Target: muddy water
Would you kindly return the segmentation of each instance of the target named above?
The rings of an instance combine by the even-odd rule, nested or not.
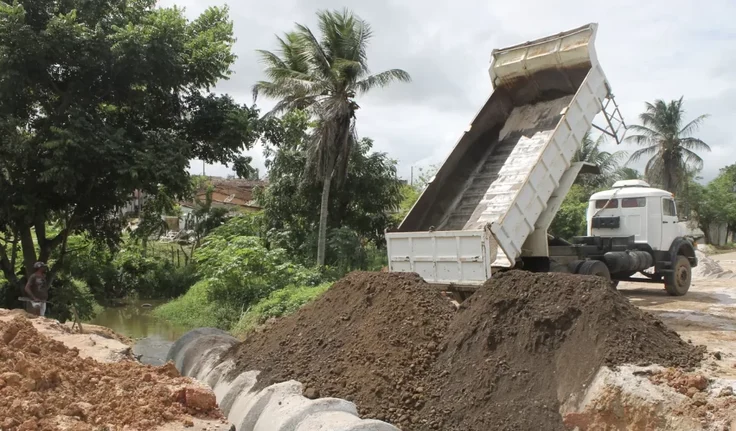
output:
[[[129,302],[126,306],[107,308],[88,323],[108,327],[116,332],[134,339],[135,343],[133,350],[134,354],[141,355],[140,362],[156,365],[163,364],[169,348],[174,341],[186,332],[184,328],[179,328],[153,316],[152,311],[155,307],[164,303],[166,301],[155,301],[138,300]]]

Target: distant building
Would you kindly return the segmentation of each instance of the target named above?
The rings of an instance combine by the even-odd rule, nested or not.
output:
[[[232,210],[253,212],[262,209],[254,199],[254,192],[256,188],[263,187],[267,185],[266,181],[238,179],[228,179],[217,177],[208,177],[208,186],[213,186],[212,198],[213,206],[222,206],[231,208]],[[203,187],[195,192],[197,199],[203,202],[206,200],[207,188]],[[195,209],[194,202],[181,202],[182,209],[186,208]]]

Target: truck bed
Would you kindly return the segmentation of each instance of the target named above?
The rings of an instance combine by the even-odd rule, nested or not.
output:
[[[437,232],[472,232],[478,241],[499,248],[492,253],[480,254],[477,259],[494,258],[493,262],[485,262],[487,272],[490,276],[490,266],[510,267],[521,255],[525,241],[536,229],[541,217],[580,145],[583,137],[591,127],[594,118],[603,108],[602,101],[609,96],[609,88],[593,47],[597,25],[592,24],[574,30],[501,50],[495,50],[490,71],[494,91],[441,167],[396,231],[387,233],[390,271],[395,261],[397,271],[413,267],[413,254],[436,257],[436,262],[457,260],[457,274],[446,274],[443,279],[462,279],[462,250],[458,247],[455,254],[445,244],[441,250],[428,251],[406,246],[392,248],[392,244],[398,245],[408,233],[412,233],[411,244],[420,244],[419,237],[423,231],[436,242]],[[458,244],[470,241],[466,234]]]

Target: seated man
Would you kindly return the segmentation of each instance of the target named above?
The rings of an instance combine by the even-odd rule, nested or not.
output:
[[[25,292],[31,300],[31,306],[33,313],[42,317],[45,315],[46,307],[46,302],[48,298],[48,283],[47,285],[46,271],[48,267],[44,262],[36,262],[34,265],[35,272],[29,277],[25,287]]]

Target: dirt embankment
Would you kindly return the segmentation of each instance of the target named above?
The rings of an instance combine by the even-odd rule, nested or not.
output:
[[[304,383],[306,397],[333,396],[354,400],[362,415],[392,422],[405,430],[472,430],[565,429],[560,405],[582,391],[602,365],[658,363],[667,366],[692,367],[699,363],[703,350],[682,341],[678,335],[595,278],[556,274],[506,273],[491,280],[456,312],[450,302],[414,274],[356,273],[346,276],[315,302],[251,336],[225,354],[236,361],[238,371],[260,370],[259,387],[293,378]]]
[[[150,430],[168,424],[168,429],[183,429],[194,424],[196,417],[219,420],[223,417],[211,391],[187,378],[181,377],[172,364],[161,367],[147,366],[127,359],[116,363],[103,363],[81,355],[79,350],[41,334],[32,321],[20,315],[9,321],[0,319],[0,429],[5,431],[46,430],[97,430],[106,428],[110,430],[128,429]]]

